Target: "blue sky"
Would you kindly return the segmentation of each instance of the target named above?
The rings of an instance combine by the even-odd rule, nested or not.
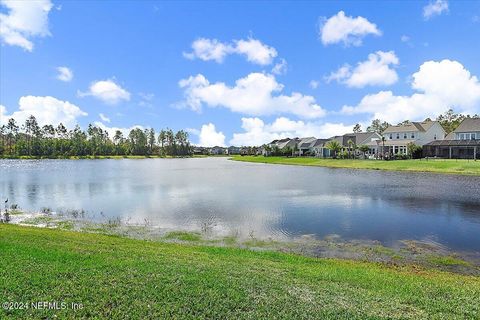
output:
[[[393,123],[434,117],[451,107],[459,112],[480,114],[480,1],[420,1],[376,2],[372,1],[326,2],[242,2],[68,1],[7,1],[1,0],[0,124],[12,116],[21,122],[32,113],[42,122],[63,122],[68,125],[96,123],[111,132],[117,128],[127,130],[134,126],[159,128],[188,129],[193,142],[208,145],[255,145],[286,136],[310,136],[325,137],[348,132],[357,121],[365,127],[374,117]]]

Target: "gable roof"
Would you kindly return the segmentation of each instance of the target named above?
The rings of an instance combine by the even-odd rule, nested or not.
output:
[[[465,132],[480,131],[480,118],[465,118],[460,124],[454,131],[455,133],[460,132]]]
[[[394,126],[390,126],[383,132],[386,133],[407,132],[424,132],[429,130],[437,121],[424,121],[422,122],[408,122],[408,123]]]

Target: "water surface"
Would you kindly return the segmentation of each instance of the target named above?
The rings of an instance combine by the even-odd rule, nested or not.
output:
[[[262,238],[287,239],[307,234],[321,238],[335,233],[345,239],[362,239],[377,240],[386,245],[393,245],[399,240],[410,239],[434,242],[455,250],[480,252],[480,177],[398,172],[273,165],[230,161],[224,158],[192,158],[194,159],[93,160],[0,160],[0,197],[9,199],[24,209],[33,210],[48,207],[54,210],[81,209],[86,210],[91,218],[118,217],[133,223],[147,222],[164,228],[194,230],[208,228],[218,235],[251,235]]]

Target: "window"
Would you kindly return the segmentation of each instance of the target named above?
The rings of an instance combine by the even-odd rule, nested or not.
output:
[[[475,133],[471,133],[471,140],[475,140],[476,138],[476,134]]]
[[[396,135],[396,139],[400,139],[400,134],[398,132]]]
[[[402,138],[407,139],[407,133],[404,133],[404,137]]]
[[[414,139],[415,137],[415,135],[412,131],[411,136],[411,138]]]
[[[434,140],[436,140],[437,139],[437,135],[435,133],[434,135]]]
[[[390,132],[389,139],[393,139],[393,136]]]

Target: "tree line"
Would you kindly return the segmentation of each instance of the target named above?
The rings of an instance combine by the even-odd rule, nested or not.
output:
[[[147,129],[133,128],[126,137],[121,130],[117,130],[112,138],[107,131],[97,126],[90,124],[85,132],[78,125],[73,129],[69,130],[61,123],[55,127],[51,124],[40,126],[32,114],[21,126],[12,118],[4,125],[0,126],[0,156],[7,157],[20,157],[24,156],[39,157],[49,157],[53,158],[62,157],[107,156],[125,156],[129,155],[150,156],[154,155],[163,156],[190,156],[194,153],[189,138],[189,134],[183,130],[175,132],[171,129],[161,130],[157,135],[154,129]]]

